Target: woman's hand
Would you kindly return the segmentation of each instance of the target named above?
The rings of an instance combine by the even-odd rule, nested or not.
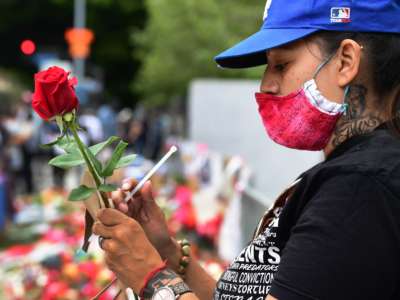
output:
[[[100,245],[105,252],[105,261],[110,270],[116,273],[119,280],[125,285],[132,288],[137,293],[139,293],[144,284],[144,280],[146,275],[153,270],[162,265],[162,260],[159,254],[147,238],[145,233],[139,223],[115,209],[103,209],[97,214],[98,220],[93,227],[93,232],[98,235],[104,238]]]
[[[139,192],[126,204],[124,200],[127,193],[135,187],[138,182],[132,178],[124,181],[122,187],[123,188],[113,192],[111,197],[117,209],[136,220],[142,227],[150,241],[164,259],[169,259],[171,254],[173,255],[176,250],[176,246],[171,239],[164,214],[153,198],[151,183],[147,182]]]

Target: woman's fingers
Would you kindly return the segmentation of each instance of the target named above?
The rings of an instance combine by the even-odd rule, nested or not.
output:
[[[152,193],[152,189],[150,181],[147,181],[141,189],[127,202],[125,202],[126,195],[137,186],[138,182],[137,179],[129,178],[124,180],[122,185],[120,189],[111,193],[111,197],[113,201],[116,208],[120,211],[135,218],[138,216],[142,217],[144,220],[148,219],[148,214],[145,210],[151,209],[155,202]]]
[[[149,202],[154,200],[152,193],[152,186],[150,181],[147,181],[144,185],[142,189],[141,188],[141,192],[145,201]]]
[[[103,239],[100,246],[104,251],[109,252],[114,252],[117,247],[117,242],[111,239]]]
[[[126,214],[126,212],[127,214],[129,209],[127,204],[125,203],[124,198],[124,194],[120,189],[117,190],[112,192],[111,194],[111,198],[113,202],[115,207],[122,212]]]
[[[100,222],[96,221],[98,222],[95,222],[92,228],[94,234],[95,234],[104,238],[108,239],[112,237],[112,232],[111,228],[108,227],[104,225]]]
[[[142,191],[144,189],[142,189],[136,193],[129,201],[127,207],[128,205],[128,210],[130,214],[134,216],[138,214],[142,207],[143,194]],[[132,178],[124,179],[121,189],[124,194],[124,204],[125,202],[125,198],[127,194],[131,191],[137,186],[138,182],[136,179]],[[125,209],[125,205],[123,208]]]
[[[117,189],[116,191],[111,192],[111,197],[115,205],[118,206],[119,204],[124,202],[124,198],[123,200],[124,195],[123,191],[121,189]]]
[[[118,210],[119,210],[124,213],[127,214],[129,213],[129,209],[128,204],[127,204],[123,202],[117,205]]]
[[[123,191],[127,192],[133,189],[138,183],[138,181],[136,179],[132,178],[128,178],[124,180],[121,188],[122,188]]]
[[[150,214],[155,212],[156,207],[153,205],[157,206],[152,194],[152,189],[151,182],[147,181],[141,190],[141,193],[143,197],[143,201],[142,206],[143,204],[144,209],[142,209],[140,215],[142,219],[142,220],[146,222],[150,220]]]
[[[121,203],[125,203],[125,201],[126,193],[133,189],[137,184],[137,180],[133,179],[128,178],[128,179],[123,180],[122,186],[116,191],[112,192],[112,197],[115,204],[117,206]]]
[[[116,226],[121,224],[130,218],[126,216],[126,215],[119,211],[114,209],[102,209],[96,214],[97,218],[103,225],[108,226]]]

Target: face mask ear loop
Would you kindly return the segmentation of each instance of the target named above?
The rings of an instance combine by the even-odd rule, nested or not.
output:
[[[331,55],[324,61],[319,65],[313,76],[313,79],[316,79],[317,76],[320,72],[331,60],[333,58],[335,54]]]
[[[349,85],[347,86],[346,87],[344,92],[343,107],[344,113],[342,113],[346,116],[348,112],[349,108],[349,105],[347,99],[350,92],[350,85]]]

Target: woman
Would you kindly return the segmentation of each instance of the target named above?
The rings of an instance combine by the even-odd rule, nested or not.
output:
[[[318,1],[302,1],[268,0],[264,16],[264,25],[258,33],[216,57],[216,61],[223,67],[242,68],[268,63],[261,85],[261,91],[256,96],[261,117],[269,136],[278,143],[299,150],[324,150],[326,160],[302,174],[294,185],[283,193],[260,223],[254,239],[232,264],[216,284],[192,257],[187,269],[182,262],[182,247],[169,238],[162,213],[151,197],[151,187],[149,182],[129,207],[121,202],[125,192],[134,186],[134,181],[126,182],[121,190],[113,193],[113,199],[122,213],[116,210],[102,210],[93,231],[105,238],[102,246],[106,253],[106,262],[122,282],[147,298],[162,299],[228,299],[259,300],[342,299],[400,299],[400,141],[396,136],[400,131],[397,115],[400,96],[400,24],[397,19],[400,14],[400,4],[398,0]],[[186,273],[184,281],[177,271]],[[167,266],[163,266],[163,260],[167,260]]]

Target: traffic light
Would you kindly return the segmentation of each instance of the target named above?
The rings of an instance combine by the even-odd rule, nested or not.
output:
[[[70,53],[73,58],[84,59],[89,55],[90,51],[90,45],[94,39],[94,34],[92,30],[85,28],[70,28],[65,33],[65,39],[68,41]]]

